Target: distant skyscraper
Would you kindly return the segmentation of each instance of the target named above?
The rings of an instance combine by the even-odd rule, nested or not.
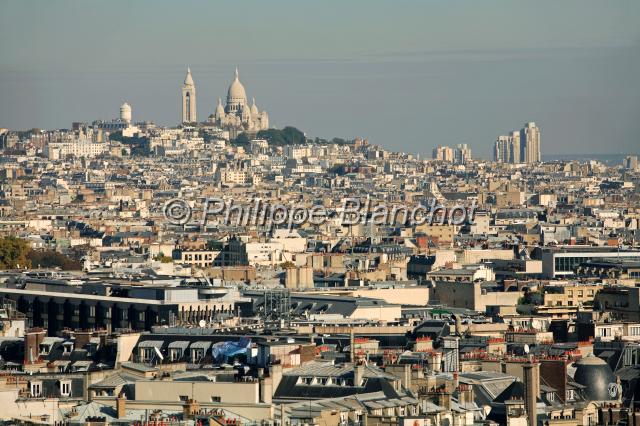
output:
[[[634,170],[638,169],[638,157],[634,155],[630,156],[627,156],[625,159],[623,164],[626,169]]]
[[[130,105],[126,102],[121,105],[120,110],[120,119],[126,123],[130,123],[132,118],[132,110]]]
[[[438,146],[433,149],[432,154],[433,159],[441,161],[450,162],[454,162],[454,153],[453,149],[447,146]]]
[[[454,155],[454,159],[456,164],[465,164],[472,159],[472,154],[470,149],[467,144],[459,144],[455,150]]]
[[[540,130],[534,122],[527,122],[520,132],[521,154],[521,159],[526,163],[536,163],[541,161],[540,142]]]
[[[502,135],[498,137],[495,143],[494,150],[494,162],[507,163],[512,162],[512,136]]]
[[[521,149],[521,140],[519,131],[512,131],[510,135],[510,146],[511,144],[510,155],[508,161],[515,164],[522,162]]]
[[[182,89],[182,123],[193,123],[197,122],[196,109],[196,91],[194,82],[191,73],[190,68],[188,68],[187,72]]]

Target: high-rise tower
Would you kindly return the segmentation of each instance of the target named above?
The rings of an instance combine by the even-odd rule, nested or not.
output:
[[[520,132],[521,154],[521,160],[526,163],[536,163],[541,161],[540,140],[540,130],[534,122],[528,122]]]
[[[188,68],[187,72],[182,89],[182,123],[193,123],[197,122],[196,109],[196,94],[195,85],[191,73],[190,68]]]

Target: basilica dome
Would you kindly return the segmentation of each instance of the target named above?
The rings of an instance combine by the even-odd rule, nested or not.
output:
[[[242,105],[246,104],[246,95],[245,88],[239,80],[238,71],[236,68],[235,78],[228,90],[227,103],[237,103]]]

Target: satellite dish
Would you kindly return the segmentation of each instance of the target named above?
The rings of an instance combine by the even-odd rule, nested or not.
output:
[[[528,344],[525,344],[524,346],[524,350],[525,354],[529,354],[530,352],[530,348]]]
[[[206,321],[203,319],[199,321],[199,327],[204,328],[206,325]]]

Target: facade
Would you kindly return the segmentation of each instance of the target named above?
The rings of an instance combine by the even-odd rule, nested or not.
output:
[[[92,158],[106,153],[109,149],[110,145],[106,143],[96,143],[86,140],[81,140],[73,142],[63,142],[49,143],[45,149],[46,154],[50,160],[54,160],[63,159],[68,156],[71,156],[79,158]]]
[[[573,276],[577,273],[582,273],[581,265],[587,262],[598,259],[621,260],[637,261],[640,260],[640,252],[636,251],[621,251],[614,247],[589,247],[564,246],[560,247],[548,247],[541,250],[539,255],[542,262],[542,268],[543,278],[553,278]]]

